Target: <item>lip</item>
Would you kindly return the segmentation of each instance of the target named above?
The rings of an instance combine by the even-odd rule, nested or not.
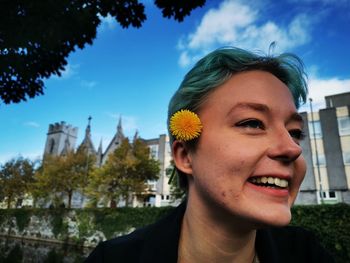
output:
[[[247,182],[247,186],[248,186],[255,191],[256,191],[265,195],[268,195],[273,197],[284,198],[288,198],[289,196],[289,187],[282,189],[273,188],[261,186],[256,185],[248,181]],[[269,177],[276,177],[288,180],[286,177],[274,176],[269,175],[271,176]],[[258,176],[253,176],[256,177]],[[270,176],[265,176],[268,177]]]

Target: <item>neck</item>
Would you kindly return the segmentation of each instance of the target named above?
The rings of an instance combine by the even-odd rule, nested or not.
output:
[[[214,217],[199,204],[189,197],[187,206],[182,225],[179,247],[178,253],[179,255],[178,263],[199,262],[205,263],[208,262],[220,262],[225,263],[234,262],[240,263],[253,262],[255,254],[255,243],[256,229],[246,227],[239,223],[240,220],[231,217],[229,221],[217,215]]]

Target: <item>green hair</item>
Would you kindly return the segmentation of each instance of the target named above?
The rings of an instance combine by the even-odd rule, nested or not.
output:
[[[268,72],[274,75],[288,87],[292,94],[296,108],[300,107],[301,103],[306,103],[307,89],[306,75],[303,63],[299,57],[291,53],[284,53],[277,56],[267,55],[261,55],[245,50],[233,47],[226,47],[215,50],[198,61],[195,65],[185,76],[180,86],[171,99],[168,108],[168,131],[169,129],[169,122],[172,115],[176,112],[182,109],[187,109],[197,113],[200,109],[201,105],[209,95],[217,87],[221,85],[237,73],[255,70],[259,70]],[[175,139],[169,130],[170,141],[171,145]],[[190,144],[196,144],[191,141]]]

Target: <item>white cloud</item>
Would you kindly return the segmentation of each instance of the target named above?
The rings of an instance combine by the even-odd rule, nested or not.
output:
[[[77,74],[78,74],[78,70],[80,66],[79,64],[70,64],[68,63],[65,67],[63,71],[60,71],[61,75],[60,77],[55,75],[51,76],[55,79],[60,79],[60,80],[64,79],[68,79]]]
[[[115,18],[108,14],[106,17],[101,17],[103,16],[99,15],[100,21],[101,19],[101,24],[99,25],[99,29],[103,31],[108,30],[113,30],[118,24]]]
[[[24,122],[23,125],[26,126],[36,128],[40,127],[40,126],[37,122],[31,121],[26,121],[28,122]]]
[[[118,123],[120,117],[122,121],[122,126],[124,134],[129,137],[133,136],[138,128],[137,121],[137,117],[132,116],[128,116],[122,115],[119,113],[114,113],[108,112],[107,115],[117,121],[115,122]]]
[[[33,161],[40,160],[41,160],[43,152],[36,151],[38,152],[27,152],[19,153],[9,152],[0,154],[0,165],[2,165],[11,160],[14,158],[16,159],[20,157],[27,158]]]
[[[350,79],[342,79],[336,78],[322,79],[315,77],[310,77],[308,84],[309,84],[309,98],[312,98],[313,110],[315,111],[326,107],[324,97],[327,96],[346,92],[350,92]],[[309,111],[309,103],[308,103],[300,108],[300,111]]]
[[[188,48],[195,49],[209,47],[213,44],[218,43],[220,44],[233,42],[238,36],[241,29],[249,25],[256,20],[257,13],[249,8],[249,6],[243,5],[236,1],[224,1],[219,7],[218,9],[211,9],[204,15],[200,24],[194,33],[189,35],[188,41],[189,39]]]
[[[184,67],[190,64],[191,63],[191,59],[188,55],[187,51],[183,51],[180,56],[179,61],[180,66]]]
[[[93,88],[97,85],[97,82],[93,81],[82,80],[80,83],[81,86],[89,89],[89,90]]]
[[[278,26],[275,22],[266,20],[259,14],[259,10],[255,9],[249,5],[242,3],[238,0],[226,0],[221,3],[219,7],[211,9],[204,15],[200,23],[194,32],[185,37],[181,38],[177,46],[181,52],[179,60],[179,65],[183,67],[192,63],[196,58],[216,48],[224,46],[236,46],[251,50],[266,50],[272,42],[276,41],[277,45],[275,51],[279,52],[302,45],[310,41],[310,33],[312,22],[306,15],[300,14],[296,16],[285,26]]]

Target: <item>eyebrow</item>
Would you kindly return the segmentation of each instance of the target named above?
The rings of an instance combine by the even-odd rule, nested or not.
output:
[[[238,108],[243,108],[249,109],[260,112],[265,113],[269,113],[270,111],[269,107],[267,105],[258,103],[246,102],[240,102],[242,103],[237,103],[234,107],[233,106],[229,112],[229,115],[230,113]],[[292,115],[288,118],[288,122],[293,121],[295,121],[300,123],[303,125],[304,125],[304,121],[302,117],[299,113],[295,112],[291,114]]]
[[[304,125],[304,121],[302,117],[299,113],[296,112],[292,114],[289,119],[291,121],[295,121],[301,123],[303,125]]]
[[[238,109],[242,108],[245,109],[249,109],[260,112],[269,112],[270,110],[267,105],[258,103],[244,102],[240,102],[242,103],[237,103],[237,104],[233,106],[229,112],[229,114],[235,110]]]

